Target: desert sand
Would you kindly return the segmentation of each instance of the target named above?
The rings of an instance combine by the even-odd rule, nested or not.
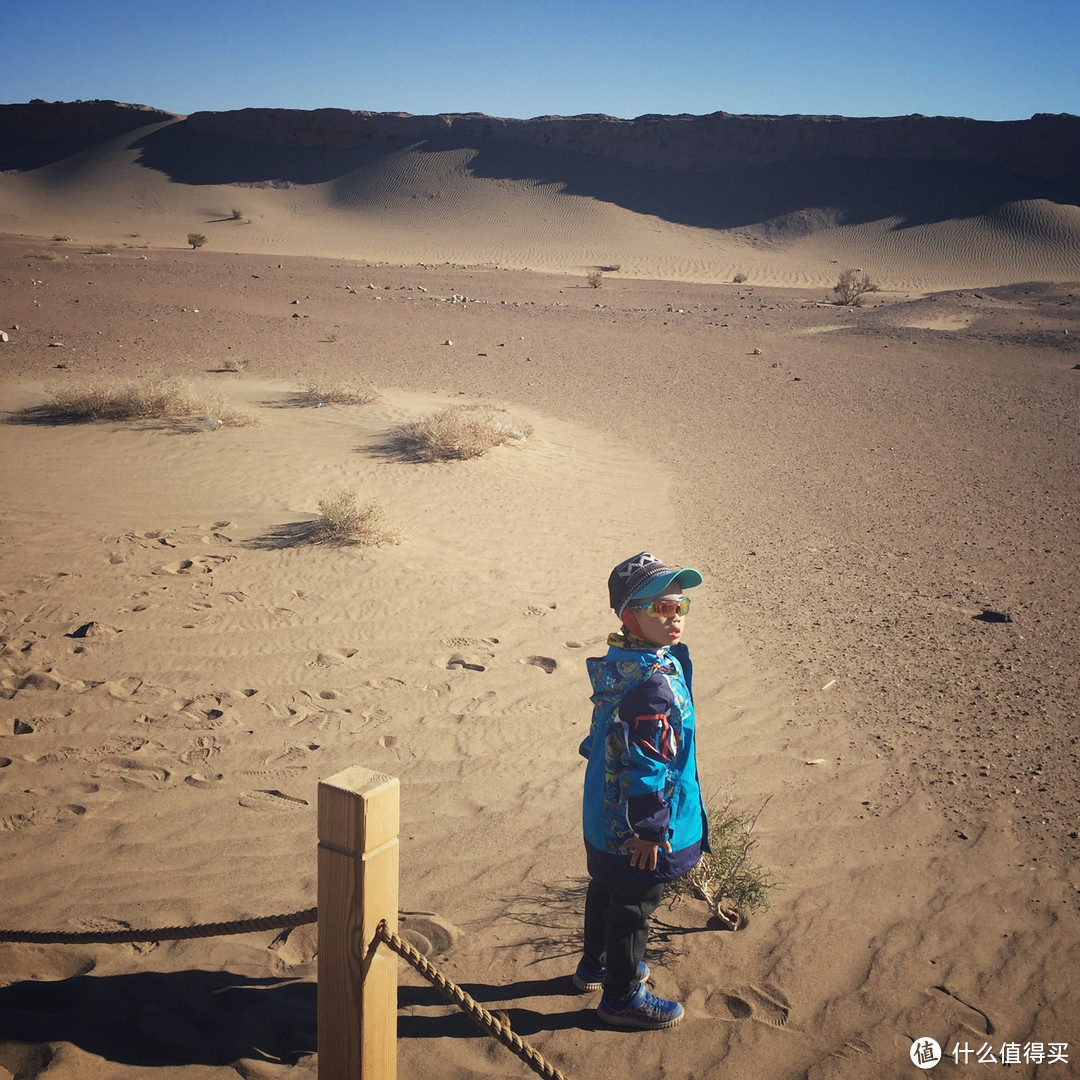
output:
[[[1071,1077],[1080,1061],[1080,803],[1077,778],[1080,251],[1076,205],[1037,200],[899,230],[886,218],[777,236],[679,224],[533,182],[473,179],[460,159],[405,153],[375,203],[327,199],[326,183],[252,187],[188,183],[136,165],[130,132],[69,157],[1,174],[0,303],[4,522],[0,534],[0,849],[4,929],[79,930],[198,924],[302,910],[316,904],[316,784],[352,764],[401,778],[401,926],[443,970],[571,1077],[867,1078],[918,1075],[908,1051],[923,1036],[972,1055],[936,1073],[996,1075],[976,1054],[1020,1054],[1014,1077]],[[688,622],[705,789],[758,817],[756,859],[776,881],[771,906],[734,934],[708,928],[705,904],[687,899],[659,910],[650,958],[656,991],[683,1001],[688,1017],[669,1033],[607,1031],[568,980],[577,958],[584,865],[578,813],[590,693],[584,664],[615,627],[604,584],[612,565],[642,548],[704,572]],[[0,945],[0,1078],[316,1077],[314,926],[157,945]],[[179,376],[250,411],[257,424],[54,423],[36,411],[63,384],[157,373]],[[402,963],[397,1072],[403,1078],[531,1075]],[[385,450],[394,426],[452,403],[495,404],[533,428],[529,438],[471,461],[416,464]],[[382,502],[405,542],[373,548],[290,546],[288,531],[343,485]],[[361,376],[381,390],[370,405],[298,406],[301,385]],[[883,287],[859,307],[836,307],[829,288],[844,265],[866,267]],[[448,193],[441,207],[415,201],[407,170],[424,166],[423,185]],[[594,290],[585,270],[618,263]],[[196,227],[210,238],[198,251],[182,241]]]

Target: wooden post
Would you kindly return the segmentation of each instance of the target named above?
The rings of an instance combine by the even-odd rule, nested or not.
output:
[[[396,778],[353,766],[318,784],[318,1069],[320,1080],[396,1080],[397,956],[386,947],[376,947],[375,930],[383,919],[394,933],[397,929],[398,877],[399,782]]]

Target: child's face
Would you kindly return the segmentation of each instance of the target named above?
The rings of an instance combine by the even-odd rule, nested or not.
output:
[[[644,608],[632,608],[641,632],[640,636],[657,646],[669,646],[678,642],[682,635],[685,616],[677,612],[669,616],[653,616]],[[679,600],[683,598],[682,592],[674,585],[660,595],[633,601],[633,605],[646,604],[654,600]]]

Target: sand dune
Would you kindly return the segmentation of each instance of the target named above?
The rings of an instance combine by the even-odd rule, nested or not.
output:
[[[830,189],[831,166],[807,170],[822,197],[802,202],[785,169],[745,160],[725,175],[644,175],[568,146],[569,120],[528,129],[564,141],[548,156],[523,139],[495,149],[437,142],[438,125],[393,150],[333,147],[335,116],[319,130],[324,148],[241,145],[228,132],[137,109],[19,150],[21,166],[0,175],[1,236],[0,449],[0,859],[5,929],[62,930],[193,924],[306,909],[316,902],[315,797],[319,780],[355,763],[401,777],[401,927],[439,966],[573,1078],[648,1075],[833,1080],[910,1075],[913,1039],[1020,1057],[1012,1076],[1071,1076],[1080,1050],[1076,627],[1080,309],[1076,295],[1077,207],[1014,168],[979,172],[980,198],[959,202],[971,165],[909,162],[896,175],[932,187],[921,202],[874,165]],[[703,903],[662,907],[649,959],[658,991],[682,999],[688,1018],[671,1033],[625,1033],[600,1028],[593,999],[570,990],[581,920],[580,741],[589,712],[584,666],[613,626],[603,585],[613,563],[644,547],[705,572],[690,623],[705,788],[760,814],[755,854],[778,883],[771,906],[736,935],[709,929]],[[309,927],[153,945],[0,945],[0,1077],[99,1080],[315,1076],[316,934]],[[39,410],[58,386],[161,370],[253,412],[259,424],[60,423]],[[529,1075],[403,965],[397,1004],[400,1077]],[[386,452],[393,427],[446,403],[506,405],[533,433],[476,461],[418,464]],[[381,500],[406,542],[361,551],[290,543],[323,496],[345,485]],[[360,376],[383,391],[369,406],[299,407],[302,383]],[[864,266],[890,288],[856,309],[822,302],[841,265]],[[1034,1046],[1064,1046],[1068,1063],[1036,1063]],[[594,290],[582,269],[617,263]],[[192,228],[210,236],[207,248],[181,250]],[[709,283],[739,270],[744,285]]]
[[[729,281],[738,273],[762,285],[827,286],[835,282],[838,263],[862,264],[884,288],[899,291],[1080,278],[1080,227],[1074,161],[1040,159],[1039,142],[1019,141],[1014,125],[989,126],[963,153],[943,139],[938,120],[877,123],[782,117],[748,149],[743,126],[717,136],[705,116],[692,155],[668,148],[643,165],[640,150],[656,135],[652,126],[630,131],[624,121],[582,121],[584,131],[559,134],[572,121],[518,121],[380,116],[356,127],[368,114],[284,114],[255,110],[161,120],[115,107],[133,128],[117,133],[108,128],[95,141],[31,139],[7,105],[11,144],[5,152],[3,229],[33,235],[69,234],[91,243],[182,245],[188,231],[202,231],[217,249],[405,262],[451,262],[579,273],[594,265],[619,265],[628,277],[706,282]],[[849,129],[861,123],[874,140],[860,153]],[[1041,118],[1065,126],[1074,118]],[[669,137],[691,138],[679,127]]]

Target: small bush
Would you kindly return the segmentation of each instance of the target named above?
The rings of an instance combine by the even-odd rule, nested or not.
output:
[[[314,381],[309,382],[296,392],[296,399],[298,403],[309,405],[328,404],[365,405],[378,400],[379,392],[373,385],[359,380],[354,381],[325,383]]]
[[[747,273],[739,271],[735,274],[732,279],[733,283],[740,284],[745,283],[748,279]]]
[[[313,524],[310,536],[310,543],[364,546],[379,546],[385,544],[400,544],[404,538],[402,533],[387,522],[385,510],[375,500],[361,505],[355,492],[349,489],[342,489],[333,495],[320,500],[318,506],[321,516]]]
[[[204,234],[192,232],[187,235],[187,241],[193,250],[207,244],[207,238]]]
[[[141,380],[119,383],[99,382],[64,387],[53,393],[53,402],[64,414],[74,419],[103,420],[120,420],[192,415],[199,411],[197,402],[189,385],[173,378],[154,375]]]
[[[231,220],[243,220],[243,213],[240,209],[234,208],[231,212]]]
[[[600,288],[603,280],[603,271],[598,268],[588,272],[586,280],[590,288]]]
[[[161,375],[153,375],[140,380],[113,383],[99,381],[62,387],[53,393],[50,408],[53,414],[70,420],[111,421],[170,418],[177,419],[212,418],[231,426],[244,426],[256,422],[251,414],[233,408],[224,398],[206,399],[198,397],[190,385],[178,379]]]
[[[863,294],[878,291],[879,287],[866,273],[856,269],[849,269],[842,272],[837,283],[833,288],[833,292],[837,295],[837,304],[848,305],[855,303]]]
[[[456,460],[477,458],[495,447],[508,443],[524,441],[533,432],[530,425],[520,423],[506,413],[490,406],[449,406],[396,429],[391,438],[394,447],[414,460],[427,461]]]
[[[765,804],[750,817],[734,810],[730,798],[721,809],[710,805],[707,809],[711,853],[705,853],[696,867],[683,877],[671,883],[670,889],[673,899],[689,895],[705,901],[714,917],[732,929],[737,929],[747,914],[757,910],[767,910],[769,906],[769,892],[775,885],[762,868],[751,861],[751,851],[758,841],[751,835]]]
[[[198,400],[198,408],[193,415],[201,417],[210,422],[212,427],[220,426],[239,427],[257,426],[259,422],[258,417],[248,410],[235,406],[221,395]]]

